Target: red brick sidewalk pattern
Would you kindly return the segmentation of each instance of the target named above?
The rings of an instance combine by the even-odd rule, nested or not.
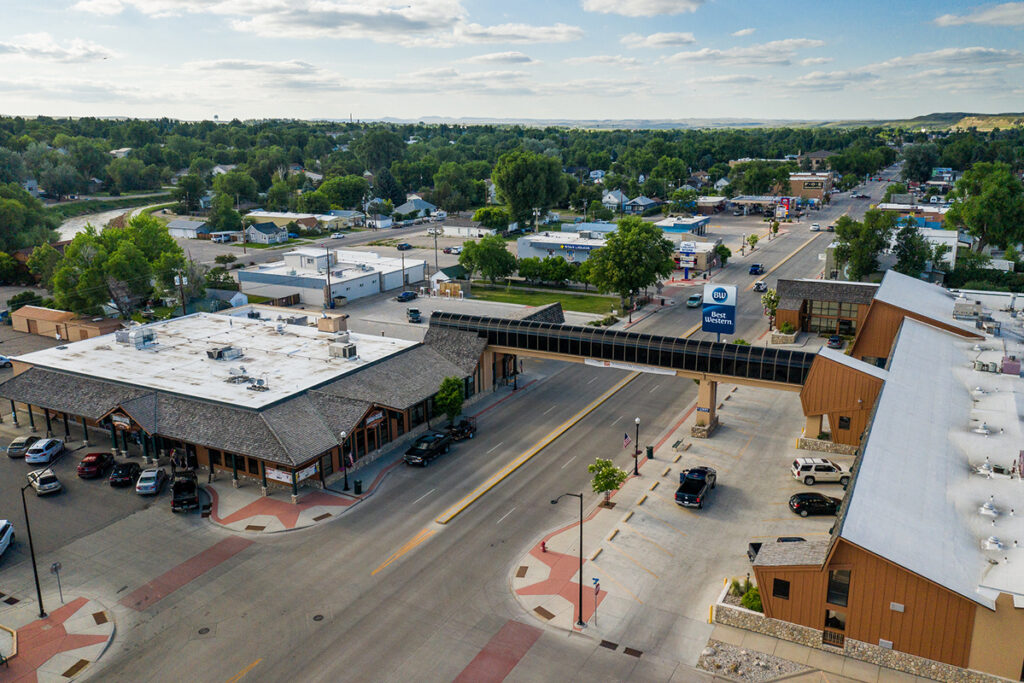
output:
[[[455,679],[455,683],[499,683],[505,679],[541,635],[542,630],[510,619]]]
[[[212,519],[219,524],[225,525],[262,515],[277,517],[286,529],[292,529],[296,526],[300,513],[310,508],[318,506],[335,506],[344,507],[354,504],[355,500],[317,491],[303,496],[298,503],[293,504],[289,501],[280,500],[269,497],[261,497],[224,517],[220,517],[217,513],[219,500],[217,492],[212,486],[208,486],[207,490],[212,498]]]
[[[9,669],[0,669],[0,680],[21,683],[34,683],[37,679],[36,670],[54,656],[60,653],[106,642],[109,636],[103,635],[68,634],[63,624],[88,603],[88,599],[80,597],[51,612],[45,619],[40,619],[17,631],[18,635],[18,655],[9,661]]]
[[[120,601],[121,605],[140,611],[145,610],[208,571],[226,561],[252,544],[252,541],[237,537],[231,537],[221,541],[180,564],[132,592]]]

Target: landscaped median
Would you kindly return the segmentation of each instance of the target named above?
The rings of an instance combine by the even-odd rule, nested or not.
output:
[[[532,306],[541,306],[556,302],[560,303],[564,310],[602,315],[607,315],[618,308],[618,298],[593,294],[574,293],[562,290],[540,291],[523,290],[522,288],[474,284],[472,288],[472,298],[482,300],[503,303],[508,303]]]

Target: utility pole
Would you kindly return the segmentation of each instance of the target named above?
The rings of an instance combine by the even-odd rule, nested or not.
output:
[[[402,268],[403,292],[406,291],[406,283],[405,260],[404,250],[401,255],[402,261]]]
[[[183,312],[183,316],[187,315],[185,292],[184,287],[187,283],[187,279],[183,271],[179,271],[179,275],[175,278],[179,287],[180,294]]]

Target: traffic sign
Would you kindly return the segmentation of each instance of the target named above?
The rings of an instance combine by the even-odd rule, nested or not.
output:
[[[735,315],[737,295],[737,289],[735,285],[706,284],[704,288],[701,331],[719,334],[735,334]]]

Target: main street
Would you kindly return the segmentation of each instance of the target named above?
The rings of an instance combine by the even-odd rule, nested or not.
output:
[[[258,539],[253,546],[142,613],[128,615],[113,646],[100,663],[101,676],[114,680],[160,680],[173,670],[174,676],[226,681],[244,670],[248,680],[452,680],[509,619],[539,625],[514,600],[507,582],[512,565],[542,533],[573,518],[571,506],[553,508],[548,500],[565,491],[585,491],[587,508],[596,503],[585,467],[596,455],[613,458],[622,468],[632,465],[628,450],[622,448],[622,433],[633,433],[633,417],[641,417],[641,442],[650,443],[677,423],[696,395],[693,381],[657,375],[640,375],[443,528],[432,520],[504,464],[539,440],[625,376],[625,372],[564,363],[549,377],[481,416],[479,438],[460,445],[429,469],[397,468],[376,496],[335,521],[309,530]],[[640,665],[632,658],[602,650],[593,640],[547,629],[513,674],[518,680],[587,677],[625,679]],[[790,234],[759,246],[755,259],[773,271],[766,278],[817,276],[822,266],[819,255],[832,238],[828,233],[803,233],[803,224],[790,224]],[[745,289],[755,278],[745,274],[752,257],[734,260],[714,281],[740,284],[739,336],[754,340],[767,329],[757,294]],[[681,335],[699,321],[699,311],[674,305],[634,325],[636,331]],[[823,224],[848,211],[856,217],[867,204],[841,198],[819,214]],[[196,636],[202,627],[215,629],[215,636]],[[103,533],[116,533],[116,524]]]

